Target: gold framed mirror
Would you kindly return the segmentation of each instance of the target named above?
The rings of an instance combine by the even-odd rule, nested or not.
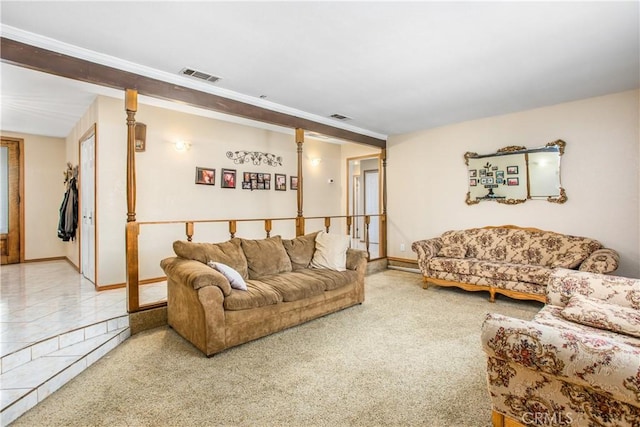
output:
[[[566,143],[562,140],[557,140],[538,148],[528,149],[522,146],[510,146],[499,149],[496,153],[480,155],[473,152],[467,152],[464,156],[468,177],[468,190],[465,201],[469,205],[473,205],[483,201],[493,201],[504,204],[519,204],[531,200],[546,200],[553,203],[565,203],[567,198],[565,189],[561,186],[560,175],[560,160],[565,151]]]

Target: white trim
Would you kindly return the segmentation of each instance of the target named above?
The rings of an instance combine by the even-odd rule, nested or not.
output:
[[[108,55],[103,54],[23,30],[4,24],[0,29],[2,37],[92,62],[178,85],[242,102],[256,106],[294,116],[379,139],[387,140],[386,135],[338,122],[334,119],[327,118],[254,97],[242,94],[215,86],[209,83],[200,82],[187,77],[162,71]]]

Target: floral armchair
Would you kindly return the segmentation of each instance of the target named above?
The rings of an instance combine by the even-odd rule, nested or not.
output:
[[[487,357],[487,381],[492,404],[494,426],[516,425],[591,426],[640,426],[640,280],[564,269],[552,273],[547,289],[548,303],[531,322],[493,314],[488,315],[482,327],[482,344]]]

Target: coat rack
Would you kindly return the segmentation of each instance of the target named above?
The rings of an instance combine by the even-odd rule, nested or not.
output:
[[[68,185],[72,178],[76,180],[77,182],[78,176],[78,172],[79,168],[78,165],[74,166],[69,162],[67,162],[67,169],[63,172],[64,178],[64,185]]]

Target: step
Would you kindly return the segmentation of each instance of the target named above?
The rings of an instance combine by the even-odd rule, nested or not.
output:
[[[1,426],[6,426],[61,387],[130,336],[130,330],[128,324],[128,316],[121,316],[74,330],[32,345],[2,358],[2,373],[0,374]]]

